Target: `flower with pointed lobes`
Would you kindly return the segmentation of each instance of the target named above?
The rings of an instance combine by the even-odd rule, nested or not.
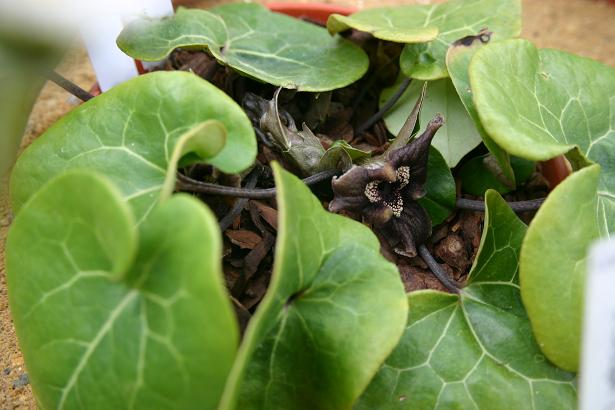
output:
[[[431,142],[437,131],[444,123],[443,117],[438,113],[429,123],[421,135],[405,146],[386,152],[382,157],[362,165],[355,165],[343,175],[332,180],[334,198],[328,209],[333,212],[343,210],[361,215],[365,221],[372,224],[375,230],[385,237],[398,254],[413,257],[417,255],[417,247],[426,241],[431,233],[431,220],[421,205],[416,201],[424,196],[427,176],[427,164]]]

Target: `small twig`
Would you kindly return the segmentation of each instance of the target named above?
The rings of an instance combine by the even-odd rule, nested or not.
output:
[[[418,249],[419,254],[424,261],[428,266],[434,275],[450,292],[458,294],[460,290],[458,286],[455,282],[450,279],[446,273],[433,257],[425,245],[420,245]]]
[[[220,220],[219,224],[222,231],[225,231],[233,222],[236,218],[242,211],[245,207],[249,199],[247,198],[239,198],[236,202],[230,211]],[[256,185],[261,174],[261,170],[259,166],[246,178],[246,182],[245,189],[253,189]]]
[[[276,197],[276,188],[260,189],[249,189],[229,187],[216,184],[201,182],[179,174],[177,182],[177,186],[179,190],[223,196],[228,196],[253,199],[263,199]],[[337,170],[330,170],[317,173],[302,180],[306,185],[310,186],[323,181],[330,179],[341,172]]]
[[[386,112],[398,101],[411,83],[411,78],[405,78],[399,87],[396,91],[386,102],[380,109],[380,110],[371,117],[364,123],[355,129],[356,134],[359,134],[370,128],[370,127],[383,117]]]
[[[536,199],[523,201],[507,202],[513,211],[517,212],[521,212],[534,211],[540,208],[540,206],[545,202],[545,198]],[[456,208],[473,211],[484,212],[485,210],[485,205],[483,201],[477,200],[473,200],[462,198],[458,198],[456,204]]]
[[[70,93],[84,102],[94,98],[94,96],[74,83],[52,70],[48,72],[48,76],[49,80],[53,82],[65,90]]]

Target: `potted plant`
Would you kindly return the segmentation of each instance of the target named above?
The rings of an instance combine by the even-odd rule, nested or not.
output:
[[[575,407],[584,258],[589,241],[612,231],[613,202],[608,147],[614,137],[609,108],[615,92],[615,71],[596,62],[515,39],[520,30],[520,4],[512,0],[453,1],[437,5],[375,9],[328,17],[327,28],[274,13],[256,4],[233,4],[206,10],[180,9],[173,18],[133,22],[119,37],[118,46],[135,59],[167,61],[165,70],[143,75],[90,100],[60,120],[21,155],[11,175],[11,203],[16,216],[6,245],[10,307],[36,396],[42,407],[239,408],[434,408],[438,407],[519,408],[571,408]],[[535,171],[535,164],[564,154],[575,172],[550,192]]]

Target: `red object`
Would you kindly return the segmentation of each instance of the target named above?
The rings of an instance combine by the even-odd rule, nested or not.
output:
[[[549,184],[549,188],[552,190],[567,177],[572,173],[572,169],[571,165],[565,157],[562,155],[543,162],[539,163],[539,169],[542,174]]]
[[[266,7],[272,11],[299,18],[307,18],[322,24],[325,24],[330,14],[337,14],[348,15],[357,11],[357,8],[318,3],[309,3],[305,4],[297,3],[285,3],[271,2],[266,4]]]
[[[145,69],[141,60],[135,60],[135,64],[138,72],[140,76],[141,75],[144,74],[148,72],[149,71]]]
[[[91,95],[96,96],[100,95],[102,92],[98,83],[97,81],[90,89],[89,92]]]

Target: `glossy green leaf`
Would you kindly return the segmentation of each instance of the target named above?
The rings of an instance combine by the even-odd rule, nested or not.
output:
[[[494,191],[487,191],[485,225],[478,256],[474,263],[467,286],[457,295],[428,290],[408,294],[409,316],[406,330],[399,344],[389,357],[360,400],[357,409],[445,409],[451,408],[470,409],[576,409],[576,397],[574,376],[559,369],[546,360],[533,337],[530,324],[522,304],[518,282],[518,256],[526,228],[499,195]]]
[[[494,160],[493,155],[483,155],[471,159],[463,165],[459,171],[458,175],[461,181],[462,190],[469,194],[477,196],[483,196],[488,189],[494,189],[503,195],[514,190],[502,183],[500,178],[492,171]],[[519,185],[525,182],[532,174],[536,167],[535,162],[512,156],[509,161],[514,172],[515,178]],[[498,166],[496,170],[501,170]]]
[[[501,39],[519,36],[521,29],[521,6],[519,0],[454,0],[444,3],[429,5],[408,5],[393,7],[373,8],[357,12],[348,17],[335,14],[329,18],[327,25],[330,32],[335,33],[351,28],[372,33],[376,38],[403,43],[408,43],[400,56],[401,70],[409,77],[426,80],[432,80],[447,77],[445,61],[446,51],[451,43],[464,36],[477,33],[480,29],[487,27],[496,33],[496,38]]]
[[[481,138],[471,118],[460,100],[452,83],[448,78],[428,83],[426,94],[419,117],[420,128],[419,134],[423,132],[430,119],[434,117],[436,113],[442,113],[445,119],[445,125],[437,132],[432,144],[444,157],[449,167],[454,167],[464,155],[481,143]],[[421,93],[423,83],[414,80],[394,106],[386,113],[384,118],[387,128],[393,135],[397,135]],[[394,85],[383,90],[380,97],[380,104],[383,105],[398,88],[402,78],[401,76]]]
[[[576,148],[590,160],[600,164],[602,168],[598,190],[599,194],[599,216],[602,235],[615,230],[615,162],[612,154],[615,149],[615,69],[589,59],[550,49],[539,50],[530,42],[523,40],[511,40],[486,46],[477,52],[470,66],[470,78],[476,106],[482,123],[489,135],[502,147],[514,155],[533,160],[545,160],[568,152]]]
[[[593,165],[571,175],[553,190],[534,218],[523,244],[521,255],[521,273],[522,296],[530,318],[534,332],[546,356],[561,367],[573,371],[578,370],[579,362],[587,250],[592,241],[600,235],[596,220],[597,201],[596,192],[601,167]]]
[[[251,165],[256,155],[256,142],[250,121],[238,105],[220,90],[195,75],[183,72],[157,72],[136,78],[120,85],[78,107],[51,127],[26,150],[18,160],[12,174],[11,185],[12,208],[16,211],[47,181],[66,170],[81,168],[96,170],[109,177],[131,204],[139,223],[153,207],[161,195],[168,195],[173,188],[178,159],[190,153],[187,158],[214,165],[224,172],[239,172]]]
[[[7,244],[7,264],[10,307],[33,389],[41,408],[136,409],[193,408],[195,404],[204,409],[216,408],[236,352],[238,329],[223,283],[220,264],[221,240],[214,215],[196,200],[186,196],[175,197],[159,205],[136,232],[131,211],[119,191],[106,178],[86,171],[70,171],[49,182],[26,203],[12,225]]]
[[[236,3],[205,10],[180,8],[173,17],[160,20],[138,20],[127,26],[118,39],[118,46],[130,56],[147,61],[156,61],[165,58],[178,47],[207,49],[219,62],[247,75],[274,85],[306,91],[325,91],[343,87],[361,78],[368,68],[368,56],[357,46],[339,36],[331,37],[325,29],[301,20],[269,11],[261,5]]]
[[[367,32],[379,39],[403,43],[422,43],[431,41],[437,38],[438,32],[438,27],[425,24],[426,16],[430,9],[429,7],[414,6],[411,10],[406,6],[405,8],[395,7],[372,8],[360,11],[348,16],[333,14],[328,18],[327,28],[332,35],[352,28],[360,31]]]
[[[449,49],[446,56],[446,63],[449,74],[453,84],[461,101],[470,115],[483,142],[495,160],[491,165],[491,168],[497,167],[492,174],[496,174],[499,183],[507,189],[514,189],[516,185],[515,175],[511,163],[510,155],[504,150],[487,134],[480,121],[473,99],[469,76],[469,65],[472,58],[479,49],[484,46],[479,35],[477,38],[471,39],[469,44],[461,42],[453,44]]]
[[[440,153],[435,148],[431,147],[428,160],[427,171],[426,194],[423,198],[419,199],[419,203],[423,206],[431,218],[433,226],[441,223],[454,211],[456,202],[456,186],[455,181],[448,166]]]
[[[439,27],[439,33],[436,39],[428,43],[406,45],[400,56],[400,66],[403,73],[408,77],[425,80],[433,80],[448,76],[445,60],[448,48],[455,41],[465,36],[475,34],[481,29],[486,27],[494,33],[493,40],[499,40],[517,37],[521,31],[521,0],[453,0],[446,3],[423,6],[405,6],[409,7],[425,7],[423,24]]]
[[[407,303],[397,268],[379,254],[379,241],[368,228],[348,218],[326,212],[317,198],[294,176],[274,164],[279,210],[279,224],[274,269],[268,291],[248,327],[221,404],[224,409],[348,409],[360,395],[401,336],[407,314]]]

